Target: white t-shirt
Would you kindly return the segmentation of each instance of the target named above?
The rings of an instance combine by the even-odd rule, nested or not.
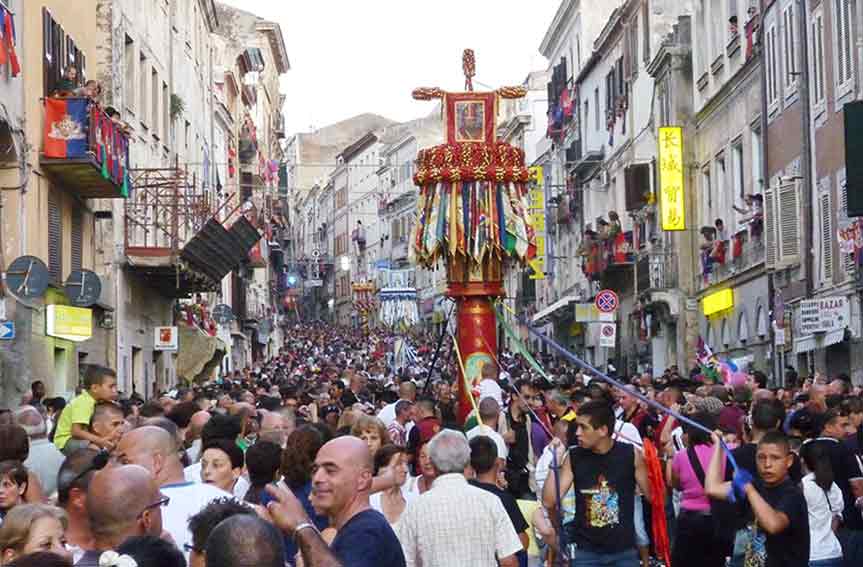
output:
[[[829,491],[825,491],[815,483],[814,473],[810,473],[802,478],[802,487],[808,510],[810,537],[810,562],[843,557],[843,552],[839,541],[832,529],[832,520],[834,516],[841,516],[844,508],[844,499],[841,491],[835,483],[832,484]]]
[[[637,428],[632,424],[618,419],[615,424],[614,439],[634,446],[639,449],[643,449],[643,440]]]
[[[480,424],[468,431],[466,435],[468,441],[469,441],[478,436],[486,436],[492,439],[497,446],[498,458],[506,460],[508,456],[508,448],[502,436],[497,431],[486,425]]]
[[[395,408],[398,401],[383,407],[377,415],[377,418],[380,419],[386,429],[396,419]],[[414,425],[414,421],[408,421],[405,425],[405,435],[407,436]]]
[[[187,482],[203,484],[201,472],[202,465],[200,461],[184,468],[184,476]],[[239,500],[243,500],[250,487],[250,482],[245,478],[247,477],[241,475],[234,484],[233,495]]]
[[[479,399],[480,401],[488,397],[494,398],[498,403],[500,407],[503,407],[503,392],[499,384],[495,381],[491,379],[484,379],[479,382]]]
[[[231,495],[212,485],[199,482],[187,482],[161,486],[161,492],[171,500],[163,510],[162,517],[163,529],[171,535],[178,548],[183,552],[187,559],[189,554],[185,549],[186,544],[192,545],[192,535],[188,526],[188,519],[197,513],[212,501],[220,498],[231,497]]]

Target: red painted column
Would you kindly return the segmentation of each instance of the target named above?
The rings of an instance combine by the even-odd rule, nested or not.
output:
[[[448,294],[457,300],[457,330],[458,350],[462,359],[464,375],[459,367],[458,394],[458,418],[462,423],[473,408],[469,396],[473,396],[472,389],[480,380],[483,367],[488,363],[494,364],[497,355],[494,350],[497,346],[497,327],[495,315],[491,300],[503,294],[501,282],[474,282],[463,284],[450,284]]]

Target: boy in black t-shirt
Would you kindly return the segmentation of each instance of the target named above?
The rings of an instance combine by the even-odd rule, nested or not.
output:
[[[807,567],[809,563],[809,530],[807,505],[801,490],[789,479],[789,471],[794,461],[787,438],[781,432],[773,431],[765,434],[758,443],[756,457],[758,477],[754,479],[743,469],[737,470],[732,482],[723,482],[721,472],[721,465],[725,458],[718,434],[713,434],[714,452],[706,477],[706,492],[712,498],[739,501],[755,519],[752,529],[755,535],[747,554],[757,556],[767,554],[761,561],[767,567]],[[764,550],[759,544],[764,540]]]

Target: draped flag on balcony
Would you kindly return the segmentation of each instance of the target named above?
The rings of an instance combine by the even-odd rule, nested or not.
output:
[[[20,63],[17,57],[16,48],[16,35],[12,13],[0,3],[0,65],[9,64],[12,77],[18,76],[21,71]]]
[[[45,102],[45,128],[44,155],[49,158],[69,159],[86,157],[88,149],[88,100],[81,98],[47,98]]]

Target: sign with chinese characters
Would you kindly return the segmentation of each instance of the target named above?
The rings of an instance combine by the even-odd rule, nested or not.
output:
[[[805,300],[800,303],[799,317],[801,335],[806,335],[841,330],[848,326],[850,319],[850,304],[845,296],[834,296],[810,300]]]
[[[545,280],[546,225],[544,182],[544,174],[542,166],[534,166],[529,168],[530,176],[529,204],[530,210],[530,219],[535,231],[536,249],[536,255],[530,262],[530,266],[534,272],[529,275],[532,280]]]
[[[683,152],[682,127],[663,127],[659,129],[658,153],[659,175],[659,197],[662,231],[682,231],[686,229],[685,218]]]
[[[161,326],[154,328],[154,350],[159,351],[178,351],[178,327],[174,326]]]
[[[733,289],[729,288],[708,295],[703,298],[702,303],[703,315],[708,316],[725,311],[734,307],[734,298]]]

